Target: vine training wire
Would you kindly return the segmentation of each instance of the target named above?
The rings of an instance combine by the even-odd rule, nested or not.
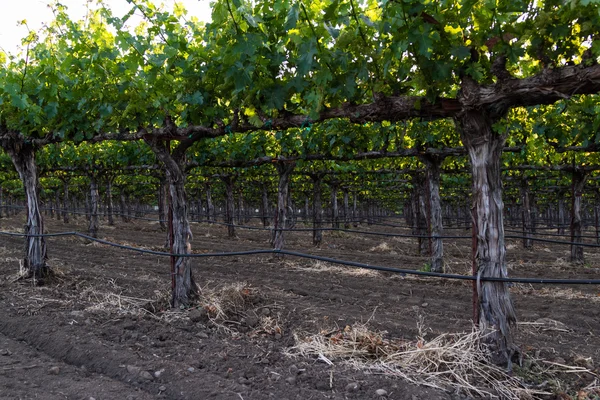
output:
[[[489,277],[441,273],[404,269],[373,265],[350,261],[340,260],[332,258],[292,251],[272,249],[263,249],[233,252],[180,254],[144,249],[120,244],[92,237],[75,231],[46,234],[25,234],[0,231],[0,235],[16,237],[55,237],[74,236],[122,249],[139,252],[140,253],[160,256],[177,257],[203,258],[210,257],[224,257],[250,255],[265,254],[274,254],[287,255],[302,258],[355,267],[372,270],[395,273],[402,275],[413,275],[458,280],[516,283],[541,284],[566,284],[583,285],[600,284],[600,279],[556,279],[534,278],[521,278]]]

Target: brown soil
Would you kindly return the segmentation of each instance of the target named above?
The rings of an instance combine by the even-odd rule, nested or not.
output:
[[[249,298],[229,310],[226,319],[210,320],[216,311],[210,307],[174,311],[168,309],[169,259],[118,249],[72,237],[48,238],[49,263],[57,274],[51,283],[34,288],[29,281],[16,280],[24,239],[2,236],[0,248],[0,399],[9,399],[339,399],[382,399],[376,391],[383,388],[390,399],[467,399],[465,394],[413,385],[399,379],[354,368],[338,359],[332,366],[315,358],[289,358],[282,353],[295,344],[294,333],[329,331],[364,322],[392,338],[416,339],[419,333],[417,323],[422,317],[430,335],[471,330],[471,284],[466,282],[402,276],[331,265],[289,257],[281,258],[268,255],[194,259],[195,279],[207,294],[235,284],[242,285]],[[558,364],[583,367],[596,373],[600,356],[600,292],[597,286],[572,286],[514,285],[512,289],[520,323],[516,339],[526,357],[539,357]],[[376,265],[421,269],[428,258],[415,255],[416,241],[409,239],[325,232],[322,248],[312,248],[310,231],[287,234],[286,249]],[[511,276],[567,278],[599,278],[600,252],[586,249],[587,265],[578,267],[568,264],[568,247],[539,244],[532,250],[523,250],[517,240],[507,243]],[[224,227],[193,224],[193,250],[200,253],[269,248],[267,232],[238,229],[238,238],[228,239]],[[163,251],[164,235],[154,222],[118,223],[116,227],[102,227],[100,237],[114,242]],[[470,240],[447,240],[445,244],[448,272],[470,273]],[[594,381],[594,374],[582,372],[562,375],[561,381],[552,383],[556,398],[575,393]],[[53,232],[87,229],[83,220],[67,225],[47,219],[47,230]],[[0,220],[1,231],[18,231],[23,224],[22,217]],[[403,229],[379,226],[363,226],[359,229],[402,233]],[[468,232],[450,229],[449,233],[464,234]]]

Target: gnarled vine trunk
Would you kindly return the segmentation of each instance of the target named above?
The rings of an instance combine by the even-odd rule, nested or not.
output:
[[[525,178],[522,183],[521,189],[522,203],[522,216],[523,242],[523,247],[529,249],[533,247],[532,238],[532,220],[529,188],[528,187],[528,183]]]
[[[146,141],[158,158],[164,164],[169,190],[171,228],[172,235],[171,242],[171,253],[177,255],[172,257],[171,273],[172,277],[172,306],[176,308],[189,306],[192,300],[198,296],[198,290],[193,277],[190,258],[184,256],[191,253],[191,242],[192,235],[188,217],[188,208],[185,187],[185,174],[181,164],[181,160],[176,160],[171,154],[168,142],[161,142],[149,137]]]
[[[133,219],[134,215],[133,205],[131,199],[131,195],[132,194],[128,193],[126,195],[125,201],[127,213],[127,217],[130,222]]]
[[[310,202],[308,195],[305,195],[304,200],[303,218],[303,222],[306,223],[308,220],[310,212],[309,210]]]
[[[426,183],[421,174],[413,174],[411,180],[413,187],[411,194],[412,228],[412,234],[418,236],[417,240],[418,246],[417,250],[419,255],[427,254],[429,250],[429,241],[427,237],[427,201],[425,193],[426,189]]]
[[[423,160],[426,165],[427,181],[429,196],[428,221],[429,233],[429,243],[431,260],[431,264],[430,268],[432,272],[444,272],[443,253],[443,242],[441,238],[443,234],[443,229],[442,210],[440,196],[440,169],[443,158],[431,156],[423,157]]]
[[[272,244],[274,249],[281,250],[284,244],[284,231],[287,225],[287,215],[289,191],[289,185],[291,174],[295,166],[295,162],[281,162],[276,164],[276,168],[279,176],[278,187],[278,196],[277,207],[274,218],[274,222]]]
[[[47,263],[47,249],[44,237],[38,236],[44,234],[44,224],[39,205],[39,196],[40,188],[35,159],[35,148],[30,144],[25,142],[24,138],[17,134],[10,133],[5,135],[0,142],[4,150],[10,157],[21,179],[27,199],[27,222],[25,228],[25,234],[27,234],[25,248],[25,255],[23,265],[24,271],[37,282],[41,282],[52,273]]]
[[[167,178],[169,183],[170,203],[170,208],[172,223],[172,236],[171,240],[172,244],[172,253],[185,255],[191,253],[191,245],[190,241],[192,237],[191,229],[189,224],[187,200],[185,190],[185,177],[181,167],[176,169],[171,166],[167,171]],[[193,276],[191,266],[191,259],[187,257],[174,256],[173,273],[175,278],[172,303],[173,307],[188,306],[191,300],[197,296],[197,288]]]
[[[332,228],[337,229],[339,228],[339,213],[337,191],[338,193],[338,185],[339,185],[337,181],[333,181],[330,183],[331,195],[331,216]]]
[[[572,207],[571,230],[571,242],[576,243],[582,243],[582,224],[581,207],[583,191],[587,177],[585,173],[579,170],[575,170],[573,173],[572,182]],[[575,263],[582,264],[584,263],[583,246],[571,245],[570,261]]]
[[[57,188],[55,191],[55,197],[54,206],[56,210],[56,218],[57,220],[61,220],[61,216],[60,197],[60,190]]]
[[[120,192],[119,201],[121,218],[124,223],[130,222],[130,218],[128,216],[128,212],[126,204],[126,200],[127,201],[125,192],[124,188],[120,188]]]
[[[95,176],[90,176],[90,187],[89,204],[90,208],[89,231],[89,235],[96,238],[98,234],[99,225],[98,216],[98,209],[99,195],[97,181]]]
[[[69,224],[69,212],[68,208],[69,200],[69,188],[68,181],[66,180],[64,181],[63,182],[63,223],[67,224],[68,222]]]
[[[353,192],[353,199],[352,214],[353,226],[356,227],[358,226],[358,222],[357,201],[357,193],[355,192]]]
[[[200,188],[197,189],[196,202],[196,211],[195,220],[199,222],[201,222],[203,214],[203,206],[202,193],[200,189]]]
[[[228,232],[228,237],[236,237],[234,219],[235,210],[234,191],[234,185],[236,178],[233,176],[227,175],[221,177],[221,178],[225,185],[226,192],[225,223],[227,224]]]
[[[159,224],[162,231],[167,231],[167,192],[168,188],[167,181],[166,177],[161,177],[158,185],[157,196],[158,204]],[[169,234],[166,241],[170,242]]]
[[[86,218],[88,221],[89,223],[91,216],[91,205],[90,200],[89,189],[85,194],[85,212]]]
[[[347,187],[343,187],[345,188],[342,188],[343,194],[343,198],[344,220],[344,228],[346,229],[350,229],[350,221],[349,200],[349,192]]]
[[[565,225],[566,225],[564,197],[565,193],[561,191],[558,194],[559,198],[558,203],[558,228],[557,233],[563,235],[565,234]]]
[[[109,177],[107,181],[106,190],[107,215],[108,225],[110,226],[114,226],[114,208],[112,192],[112,188],[113,178]]]
[[[237,217],[237,221],[238,225],[242,225],[243,223],[244,208],[243,193],[241,187],[238,193],[238,198]]]
[[[513,339],[512,328],[516,323],[516,315],[507,283],[501,282],[482,281],[478,279],[489,277],[507,277],[504,236],[501,170],[501,155],[506,138],[493,131],[492,120],[483,110],[468,109],[459,115],[458,122],[463,143],[468,151],[472,169],[472,209],[474,244],[474,273],[477,277],[476,291],[478,300],[478,320],[484,343],[488,346],[493,362],[511,366],[511,358],[516,349]]]
[[[211,187],[209,183],[205,183],[206,200],[207,204],[206,209],[206,214],[207,222],[214,222],[216,221],[215,212],[215,208],[212,200],[212,196]]]
[[[319,174],[316,174],[311,176],[313,183],[313,246],[320,246],[322,242],[322,223],[323,219],[322,198],[322,184],[323,175]]]
[[[261,201],[261,218],[263,226],[263,227],[267,228],[268,227],[270,223],[269,218],[269,207],[268,192],[267,188],[266,183],[264,183],[262,188]]]

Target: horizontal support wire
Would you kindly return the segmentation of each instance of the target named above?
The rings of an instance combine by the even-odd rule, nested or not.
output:
[[[270,254],[287,255],[296,257],[321,261],[336,264],[378,271],[396,273],[403,276],[412,275],[457,280],[477,281],[477,276],[439,273],[397,268],[373,265],[350,261],[340,260],[332,258],[285,250],[269,249],[261,249],[245,251],[195,254],[177,254],[169,252],[156,251],[124,245],[92,237],[75,231],[46,234],[25,234],[0,231],[0,235],[18,237],[55,237],[74,236],[107,245],[126,250],[135,251],[140,253],[160,256],[175,257],[201,258],[214,257],[225,257],[264,254]],[[543,284],[561,284],[584,285],[593,285],[600,284],[600,279],[567,279],[521,278],[487,277],[480,277],[479,281],[514,283]]]
[[[325,231],[342,231],[351,233],[395,237],[434,238],[426,235],[413,235],[391,234],[344,229],[342,228],[323,228],[286,228],[277,230],[297,232],[318,230]],[[571,237],[571,233],[563,234],[559,234],[536,232],[528,232],[526,236],[505,236],[505,238],[518,239],[530,239],[534,241],[545,241],[541,239],[536,239],[532,236],[538,235],[542,236]],[[340,219],[337,223],[341,224],[348,223],[367,223],[368,225],[383,226],[399,228],[410,228],[405,226],[379,222],[369,222],[365,219]],[[234,226],[241,229],[256,230],[272,230],[276,228],[254,227],[245,225],[229,224],[222,222],[203,220],[190,220],[190,222],[201,223],[207,223],[226,226]],[[116,212],[112,212],[113,217],[124,217],[131,219],[153,222],[160,222],[167,223],[168,221],[155,218],[142,217]],[[79,211],[65,211],[60,208],[54,208],[55,212],[82,215],[88,215],[88,213]],[[439,239],[464,239],[471,238],[471,236],[448,236],[435,236]],[[460,229],[471,230],[471,225],[460,227],[447,226],[446,229]],[[558,226],[556,227],[536,227],[535,230],[556,230]],[[598,237],[593,235],[581,235],[580,238],[598,239]],[[21,209],[25,209],[25,206],[0,206],[1,207]],[[320,221],[324,224],[332,224],[334,221],[327,219]],[[552,243],[559,243],[580,245],[579,243],[569,242],[549,242]],[[522,232],[522,230],[505,229],[505,232]],[[313,221],[307,222],[298,217],[297,222],[307,224]],[[262,216],[250,216],[250,218],[258,219],[262,219]],[[587,247],[596,247],[596,245],[591,244]],[[43,210],[49,210],[52,208],[40,208]],[[587,227],[594,226],[590,222]],[[145,212],[145,214],[151,214],[151,212]],[[565,228],[571,225],[564,225]],[[272,219],[272,216],[267,217]]]
[[[433,236],[425,235],[403,234],[364,231],[355,229],[335,228],[324,227],[316,228],[286,228],[260,227],[244,225],[232,224],[222,222],[201,220],[190,220],[190,222],[199,223],[205,223],[223,226],[232,226],[240,229],[264,231],[271,231],[275,230],[285,232],[311,232],[316,230],[323,231],[333,231],[367,235],[389,237],[431,239],[472,239],[472,235],[441,235]],[[566,241],[539,238],[533,237],[538,233],[527,233],[531,236],[517,235],[505,235],[504,237],[508,239],[526,239],[539,242],[595,248],[600,248],[600,244]],[[158,219],[130,216],[127,218],[156,222],[166,222],[168,221]],[[389,224],[373,223],[373,225],[390,226],[392,227],[405,228],[401,226]],[[572,235],[540,234],[546,236],[564,236],[568,237]],[[582,235],[581,238],[595,238],[594,236]],[[125,215],[116,213],[112,215],[118,216]],[[504,230],[510,232],[517,232],[513,230]]]
[[[209,222],[210,224],[226,226],[233,226],[237,228],[251,230],[274,231],[272,230],[287,232],[311,232],[316,230],[325,231],[335,231],[359,234],[389,237],[415,238],[426,239],[472,239],[472,235],[440,235],[434,236],[424,235],[402,234],[375,232],[338,228],[328,228],[324,227],[320,228],[272,228],[257,227],[216,222]],[[600,248],[600,244],[583,243],[567,241],[562,241],[551,239],[547,239],[524,236],[516,235],[506,235],[503,237],[510,239],[527,239],[534,241],[558,244],[579,246],[586,247]],[[194,223],[199,221],[190,221]]]

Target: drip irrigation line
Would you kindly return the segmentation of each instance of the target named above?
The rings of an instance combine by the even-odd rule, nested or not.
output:
[[[532,241],[567,245],[576,246],[587,247],[600,248],[600,245],[596,244],[574,242],[568,241],[562,241],[550,239],[546,239],[516,235],[506,235],[503,237],[510,239],[528,239]]]
[[[331,228],[325,227],[314,229],[316,228],[272,228],[256,227],[241,225],[231,224],[213,221],[207,223],[211,224],[225,226],[232,226],[240,229],[266,231],[301,232],[312,232],[316,230],[325,231],[335,231],[358,234],[375,236],[407,238],[428,239],[464,239],[462,240],[472,239],[471,235],[444,235],[436,236],[422,235],[400,234],[377,232],[373,232],[357,230],[338,228]],[[568,241],[563,241],[524,236],[520,235],[504,235],[505,239],[527,239],[533,241],[573,246],[596,248],[600,248],[600,244],[583,243]],[[160,220],[143,218],[143,219],[156,222]],[[192,220],[189,222],[207,222],[205,221],[196,221]]]
[[[191,220],[189,222],[204,223],[225,226],[233,226],[240,229],[266,231],[272,231],[274,230],[286,232],[311,232],[316,230],[325,231],[335,231],[375,236],[407,238],[428,239],[472,239],[471,235],[444,235],[436,236],[374,232],[340,228],[332,228],[326,227],[316,228],[272,228],[256,227],[244,225],[229,224],[224,222]],[[514,235],[505,235],[505,239],[525,239],[533,241],[583,247],[600,248],[600,244],[584,243],[538,238],[532,236]],[[166,222],[159,219],[147,218],[143,217],[127,216],[126,214],[114,213],[113,216],[126,216],[132,219],[136,219],[154,222]],[[403,226],[381,223],[371,223],[377,225],[404,228]],[[547,234],[543,234],[549,236],[558,236],[569,237],[572,235]],[[596,239],[596,236],[584,235],[580,237],[587,238]],[[522,232],[513,230],[505,230],[505,232]],[[22,206],[10,206],[17,208],[25,208]],[[545,228],[549,230],[555,228]],[[530,235],[535,235],[538,233],[533,233]]]
[[[204,258],[211,257],[225,257],[251,255],[266,254],[272,254],[285,255],[343,265],[378,271],[396,273],[403,276],[412,275],[456,280],[502,282],[509,283],[550,284],[573,284],[577,285],[582,284],[587,285],[600,284],[600,279],[562,279],[528,278],[481,277],[466,275],[440,273],[388,267],[343,260],[327,257],[286,250],[268,249],[261,249],[244,251],[194,254],[177,254],[138,248],[131,246],[123,245],[96,238],[75,231],[58,233],[31,235],[6,232],[0,232],[0,235],[27,237],[45,237],[76,236],[107,245],[126,250],[134,251],[145,254],[173,257]]]
[[[571,237],[571,234],[563,234],[545,233],[531,232],[530,235],[550,236],[563,237]],[[372,222],[371,225],[385,226],[410,229],[410,227],[406,226],[384,223],[381,222],[377,223]],[[597,236],[593,235],[581,235],[582,238],[597,239]],[[505,232],[521,233],[523,231],[521,230],[505,229]],[[459,227],[459,229],[470,229],[473,227],[470,225],[466,225],[463,227]],[[535,229],[557,229],[555,228],[551,228],[543,227],[537,228]],[[452,229],[453,227],[448,226],[444,226],[445,229]]]
[[[145,220],[147,221],[160,222],[159,219],[148,218],[135,216],[117,212],[113,212],[112,215],[115,217],[122,217],[124,216],[131,219]],[[78,211],[70,210],[65,213],[75,215],[90,215],[84,211]],[[1,206],[6,207],[20,209],[26,209],[26,206],[21,206],[14,205],[10,206]],[[63,209],[53,208],[56,213],[64,214]],[[40,211],[41,210],[45,211],[53,209],[50,207],[40,207]],[[99,213],[97,217],[101,217],[108,216]],[[153,212],[144,212],[144,214],[150,214]]]
[[[358,222],[370,225],[410,229],[411,227],[381,222],[368,221],[368,217],[345,219],[341,217],[337,222],[341,224]],[[126,217],[130,219],[141,220],[152,222],[166,222],[168,221],[155,218],[140,217],[117,212],[113,212],[113,216],[118,217]],[[531,232],[530,235],[537,235],[563,237],[571,237],[571,234],[560,234]],[[536,230],[554,230],[560,227],[570,228],[569,224],[564,225],[557,225],[553,227],[536,227]],[[401,220],[405,216],[391,215],[384,217],[369,217],[377,220],[392,219],[396,218]],[[465,225],[449,226],[444,227],[448,229],[471,229],[470,223]],[[242,229],[269,230],[271,228],[264,228],[252,227],[241,225],[233,225]],[[201,220],[190,220],[190,222],[220,224],[226,225],[226,223],[219,223],[215,221]],[[63,208],[41,207],[40,210],[50,210],[54,209],[57,213],[64,213]],[[86,211],[78,211],[70,210],[65,213],[79,215],[89,215]],[[26,209],[26,206],[12,205],[1,205],[5,208]],[[258,215],[244,216],[244,219],[262,219],[265,217]],[[296,221],[305,224],[312,223],[312,220],[308,220],[304,218],[297,218]],[[587,223],[583,221],[586,228],[595,227],[595,223],[592,220]],[[449,236],[441,236],[442,239],[460,239],[467,237]],[[581,238],[597,239],[597,235],[582,235]],[[323,219],[322,224],[331,224],[335,221],[331,219]],[[522,229],[517,230],[511,229],[505,229],[505,232],[521,233]],[[152,214],[157,213],[157,210],[145,210],[143,214]],[[217,212],[214,216],[223,216],[224,212]],[[298,231],[304,230],[309,231],[313,230],[311,227],[304,229],[298,229]],[[320,230],[333,230],[338,228],[323,228]],[[422,235],[420,236],[409,236],[411,237],[430,238]],[[458,220],[462,218],[445,218],[443,219]],[[98,214],[99,217],[106,217],[106,214]],[[513,227],[519,227],[519,225],[505,225]],[[267,219],[272,219],[275,217],[271,215]],[[294,231],[294,229],[284,229],[284,230]],[[521,237],[526,240],[529,237]],[[368,234],[377,234],[375,233],[365,233]]]
[[[530,235],[548,236],[561,237],[570,237],[573,235],[569,234],[565,234],[547,233],[531,232]],[[582,238],[596,239],[597,237],[594,235],[581,235]],[[505,232],[510,232],[521,233],[522,231],[523,230],[519,230],[505,229]]]
[[[379,236],[390,237],[415,238],[426,239],[472,239],[472,235],[446,235],[434,236],[424,235],[398,234],[378,232],[373,232],[356,230],[339,228],[329,228],[325,227],[319,228],[272,228],[256,227],[218,222],[211,222],[211,224],[226,226],[233,226],[242,229],[267,231],[310,232],[315,230],[326,231],[336,231],[359,234]],[[516,235],[505,235],[504,237],[508,239],[529,239],[533,241],[576,246],[600,248],[600,244],[582,243],[567,241],[562,241],[550,239],[546,239]]]
[[[299,232],[311,232],[316,230],[325,231],[335,231],[352,233],[369,235],[391,237],[418,238],[427,239],[431,238],[444,239],[471,239],[471,236],[448,235],[431,237],[426,235],[397,234],[391,233],[375,232],[338,228],[330,228],[326,227],[316,228],[273,228],[255,227],[243,225],[230,224],[221,222],[211,222],[211,224],[226,226],[233,226],[242,229],[268,231]],[[196,220],[191,222],[197,222]]]

